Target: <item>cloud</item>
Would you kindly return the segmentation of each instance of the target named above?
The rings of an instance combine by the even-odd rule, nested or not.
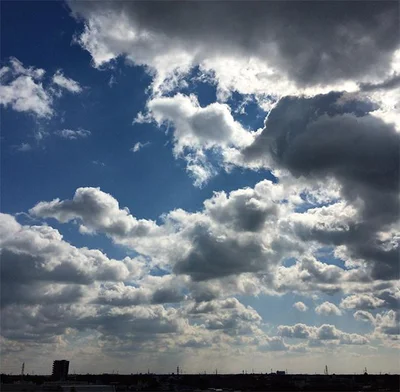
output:
[[[355,319],[360,321],[369,322],[373,324],[375,322],[375,318],[374,317],[370,312],[361,310],[357,310],[353,315]]]
[[[370,341],[365,337],[358,334],[351,334],[344,332],[329,324],[324,324],[318,327],[314,326],[310,326],[299,323],[292,326],[286,326],[284,325],[278,326],[278,331],[280,336],[290,338],[307,339],[314,344],[319,341],[326,342],[334,341],[339,344],[352,345],[363,345],[368,343]]]
[[[381,307],[384,305],[385,301],[376,297],[371,294],[367,294],[362,293],[353,295],[347,297],[342,300],[340,306],[345,309],[373,309]]]
[[[163,80],[176,77],[176,72],[184,73],[197,64],[207,69],[207,64],[227,62],[240,63],[239,58],[243,58],[242,73],[246,71],[246,65],[251,62],[264,64],[264,73],[269,77],[268,84],[283,78],[302,86],[341,81],[384,77],[390,69],[390,62],[398,44],[394,38],[398,30],[398,14],[392,2],[369,3],[365,6],[355,3],[350,6],[334,2],[301,4],[260,2],[249,7],[243,3],[183,4],[165,3],[107,3],[101,7],[95,3],[84,4],[70,0],[69,5],[76,16],[83,17],[85,21],[85,29],[76,41],[91,54],[95,67],[99,67],[120,56],[124,56],[135,64],[148,66],[157,73],[157,78]],[[219,66],[208,67],[219,71]]]
[[[53,98],[51,94],[43,85],[41,81],[45,73],[44,69],[29,68],[25,68],[21,62],[14,58],[10,58],[10,66],[1,68],[0,103],[6,107],[10,106],[13,109],[19,112],[29,112],[43,118],[52,116],[53,112],[52,106]]]
[[[40,202],[29,211],[34,217],[54,218],[61,222],[76,221],[80,226],[80,233],[104,233],[114,241],[149,257],[152,263],[183,276],[187,275],[196,282],[262,273],[262,281],[254,281],[245,289],[239,281],[232,282],[232,290],[246,290],[256,294],[258,284],[263,291],[268,287],[279,292],[322,290],[329,293],[371,284],[371,272],[363,262],[349,270],[318,260],[318,236],[311,246],[298,241],[306,230],[299,230],[299,222],[311,222],[311,227],[318,225],[327,230],[328,224],[332,224],[332,234],[336,231],[341,235],[342,224],[335,228],[338,218],[336,211],[344,211],[340,201],[328,207],[316,207],[300,212],[295,211],[304,203],[319,203],[322,197],[327,200],[329,192],[321,193],[321,186],[301,184],[295,185],[285,180],[277,184],[264,180],[254,187],[236,190],[229,193],[219,192],[204,202],[204,208],[197,212],[189,212],[179,209],[163,214],[160,224],[133,216],[127,208],[121,208],[113,197],[97,188],[78,188],[72,200]],[[284,265],[285,260],[292,257],[296,259],[292,266]],[[326,210],[335,212],[331,218],[330,214],[315,214]],[[198,294],[209,296],[213,290],[206,289],[206,293]],[[300,195],[308,194],[307,201],[303,200]],[[226,291],[226,284],[217,291]]]
[[[53,83],[62,88],[74,94],[82,92],[82,88],[78,82],[70,78],[65,77],[61,70],[58,70],[53,76],[52,81]]]
[[[296,309],[301,312],[304,312],[308,310],[308,308],[304,303],[299,301],[299,302],[294,303],[293,306]]]
[[[340,316],[342,313],[340,309],[334,304],[327,301],[325,301],[325,302],[319,305],[315,308],[315,312],[318,314],[328,316],[334,315],[336,316]]]
[[[346,245],[351,257],[364,259],[370,262],[374,277],[384,279],[398,276],[398,241],[394,233],[386,235],[386,239],[382,239],[381,232],[391,231],[390,227],[399,219],[399,198],[400,136],[393,126],[369,114],[374,108],[365,102],[351,101],[344,103],[337,103],[342,93],[331,93],[310,98],[284,97],[269,114],[264,129],[251,146],[244,151],[244,155],[250,160],[260,160],[272,157],[276,165],[289,171],[293,176],[312,180],[326,177],[335,179],[340,185],[342,198],[355,206],[357,211],[354,217],[348,216],[342,228],[340,228],[342,220],[337,220],[338,230],[333,233],[321,222],[320,227],[309,228],[299,237],[303,240],[315,239],[330,245]]]
[[[82,138],[86,138],[92,134],[89,130],[85,130],[85,129],[80,128],[77,130],[65,129],[56,131],[55,134],[60,137],[65,139],[74,140]]]
[[[100,231],[110,235],[118,237],[135,236],[142,237],[148,235],[151,231],[156,229],[155,222],[143,220],[138,220],[132,216],[127,208],[121,210],[117,201],[110,195],[102,191],[98,188],[78,188],[72,200],[60,201],[58,198],[50,202],[42,202],[38,204],[30,210],[31,214],[38,217],[48,218],[52,217],[64,223],[73,220],[78,219],[84,222],[81,226],[81,230],[85,232]]]
[[[135,153],[139,151],[143,148],[150,145],[150,142],[142,143],[140,142],[138,142],[129,150]]]
[[[138,220],[125,208],[121,208],[113,197],[97,188],[78,188],[72,200],[61,201],[57,199],[50,202],[40,202],[29,211],[34,217],[54,218],[63,223],[75,220],[79,222],[81,233],[104,233],[116,242],[130,247],[153,258],[153,262],[164,263],[178,274],[190,275],[196,281],[203,280],[249,272],[267,271],[279,262],[284,253],[298,252],[299,246],[283,235],[279,237],[275,223],[279,215],[279,209],[285,207],[279,203],[281,186],[266,181],[258,184],[254,190],[248,189],[235,191],[228,195],[222,193],[216,194],[212,199],[205,202],[203,212],[190,214],[182,210],[175,210],[163,216],[164,224],[158,225],[153,221],[142,219]],[[270,234],[266,238],[263,230],[267,230]],[[237,232],[243,232],[238,238]]]
[[[102,166],[102,167],[106,166],[105,163],[98,160],[94,160],[91,162],[95,165]]]
[[[25,67],[17,58],[10,57],[7,66],[3,66],[0,70],[0,103],[6,107],[10,107],[19,112],[27,112],[35,115],[40,118],[51,118],[54,114],[53,104],[56,98],[60,98],[62,94],[61,90],[57,92],[45,77],[46,71],[40,68],[30,67]],[[52,78],[52,83],[73,93],[78,93],[82,91],[79,83],[64,76],[61,71],[57,71]]]
[[[77,248],[64,241],[59,231],[47,226],[22,226],[12,216],[2,213],[0,217],[1,247],[1,253],[2,307],[15,303],[29,304],[48,303],[62,303],[77,299],[82,295],[79,287],[73,285],[90,285],[97,281],[114,281],[125,280],[137,273],[137,267],[134,260],[127,257],[121,261],[110,259],[98,250],[92,250],[85,248]]]
[[[400,338],[400,313],[398,309],[396,310],[391,310],[373,315],[369,312],[361,310],[356,311],[354,314],[354,318],[357,320],[370,323],[375,327],[373,334],[374,337],[390,339],[397,340]]]
[[[370,310],[384,308],[390,309],[394,310],[399,309],[400,303],[400,290],[397,283],[391,287],[380,290],[377,290],[372,293],[359,293],[351,295],[346,297],[341,300],[340,307],[346,309],[351,309]]]
[[[178,260],[174,267],[174,272],[180,274],[189,274],[194,281],[203,280],[248,272],[255,272],[267,269],[267,262],[268,253],[263,248],[261,243],[251,238],[223,238],[219,239],[212,235],[206,228],[199,225],[192,230],[191,235],[191,241],[193,248],[185,256]]]
[[[2,295],[3,319],[9,319],[2,327],[3,336],[10,340],[51,342],[55,339],[68,339],[68,334],[79,336],[96,336],[102,343],[98,352],[108,356],[119,356],[134,348],[136,353],[146,353],[161,346],[166,354],[182,350],[195,350],[198,355],[204,347],[227,352],[237,349],[253,352],[331,350],[338,345],[363,345],[369,342],[367,337],[345,332],[332,325],[313,326],[309,325],[279,326],[279,336],[267,336],[263,330],[263,320],[256,310],[239,302],[234,296],[275,295],[290,291],[303,294],[322,292],[372,293],[392,307],[398,294],[394,285],[364,279],[368,271],[362,263],[349,270],[317,260],[319,245],[300,245],[297,235],[287,223],[296,220],[298,215],[307,215],[313,208],[303,210],[304,205],[335,200],[337,193],[328,191],[324,182],[319,185],[295,184],[284,177],[279,183],[263,180],[253,187],[228,192],[216,192],[197,213],[177,209],[164,214],[158,223],[143,219],[139,220],[110,195],[97,188],[78,188],[71,200],[40,202],[29,211],[33,217],[56,218],[59,222],[78,222],[82,233],[104,233],[115,242],[126,246],[143,255],[116,261],[97,250],[74,247],[63,240],[59,232],[48,226],[23,226],[6,214],[0,222],[2,245]],[[393,316],[383,313],[375,327],[374,338],[386,341],[396,327]],[[285,340],[293,338],[305,339],[308,344],[292,345]],[[160,268],[164,276],[154,276],[149,272]],[[284,266],[288,259],[294,260],[292,265]]]
[[[215,102],[202,108],[194,95],[189,96],[178,94],[171,97],[155,97],[149,100],[146,105],[148,112],[145,116],[141,112],[133,122],[137,123],[155,121],[158,126],[171,125],[173,134],[173,153],[176,158],[180,157],[185,159],[187,163],[187,169],[195,179],[195,184],[201,186],[216,173],[216,169],[208,161],[207,152],[219,157],[220,164],[215,164],[224,166],[222,150],[233,147],[242,148],[249,145],[253,141],[255,133],[245,130],[233,117],[228,105]]]
[[[20,145],[16,146],[16,150],[20,152],[26,152],[31,150],[32,148],[32,146],[28,143],[21,143]]]
[[[381,90],[388,90],[396,88],[400,86],[400,75],[396,74],[394,74],[394,75],[380,83],[361,83],[359,87],[361,91],[370,92],[368,91]]]

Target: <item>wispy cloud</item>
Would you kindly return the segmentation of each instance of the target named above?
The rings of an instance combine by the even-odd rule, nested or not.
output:
[[[91,131],[83,129],[82,128],[78,128],[78,130],[65,129],[56,131],[55,134],[65,139],[74,140],[84,138],[86,138],[91,135]]]
[[[32,146],[28,143],[21,143],[20,145],[16,146],[15,145],[15,150],[21,152],[26,152],[31,150],[32,148]]]
[[[139,151],[143,148],[150,145],[152,143],[148,142],[142,143],[140,142],[138,142],[129,150],[135,153]]]
[[[58,70],[53,76],[52,80],[54,84],[55,84],[62,88],[67,90],[72,93],[78,93],[82,92],[82,88],[78,82],[70,78],[64,76],[64,75],[61,70]]]

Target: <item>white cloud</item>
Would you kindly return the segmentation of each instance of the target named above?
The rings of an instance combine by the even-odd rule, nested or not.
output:
[[[52,79],[53,83],[62,88],[74,94],[82,92],[82,88],[78,82],[70,78],[65,77],[61,70],[59,70],[54,74]]]
[[[6,107],[10,107],[19,112],[26,112],[31,113],[40,118],[51,118],[54,114],[53,105],[55,98],[59,98],[63,92],[57,92],[48,82],[45,77],[45,70],[38,68],[30,67],[26,68],[18,59],[11,57],[9,60],[9,65],[5,66],[0,69],[0,103]],[[64,76],[59,70],[52,78],[52,82],[60,87],[74,93],[81,92],[81,88],[77,82]]]
[[[127,208],[120,209],[117,201],[109,194],[101,192],[99,188],[78,188],[75,194],[73,200],[61,201],[57,198],[51,202],[41,202],[31,209],[30,213],[36,216],[45,217],[53,217],[64,223],[76,219],[81,219],[83,223],[79,229],[83,232],[89,232],[100,231],[117,237],[142,237],[150,234],[151,231],[158,230],[156,225],[153,221],[138,220],[132,216]]]
[[[150,142],[140,143],[142,142],[138,142],[129,150],[135,153],[139,151],[143,148],[150,145]]]
[[[306,339],[312,342],[318,341],[327,342],[333,341],[338,344],[363,345],[368,343],[370,341],[365,337],[358,334],[352,334],[344,332],[338,329],[334,325],[324,324],[318,327],[299,323],[292,326],[288,326],[282,325],[278,326],[279,335],[283,337],[302,339]]]
[[[26,152],[31,150],[32,148],[32,146],[28,143],[22,143],[18,146],[16,146],[16,150],[22,152]]]
[[[319,305],[315,308],[315,312],[318,314],[328,316],[336,315],[334,316],[340,316],[342,313],[338,307],[334,304],[330,302],[326,301],[325,302]]]
[[[299,311],[304,312],[308,310],[308,307],[302,302],[300,301],[295,303],[294,302],[293,307]]]
[[[341,300],[340,307],[347,309],[363,309],[361,310],[369,309],[373,309],[381,307],[385,304],[385,301],[379,298],[372,294],[364,293],[359,293],[357,294],[353,294]]]
[[[43,85],[41,81],[45,72],[43,69],[25,68],[20,61],[14,58],[10,58],[10,67],[3,67],[1,70],[0,103],[6,107],[9,106],[13,109],[20,112],[29,112],[33,113],[39,117],[50,117],[53,113],[52,104],[53,98],[51,94]]]
[[[147,103],[147,115],[140,113],[133,123],[140,123],[154,120],[158,126],[164,125],[171,126],[173,131],[173,151],[176,158],[181,157],[187,161],[187,169],[195,179],[195,184],[200,186],[216,173],[217,169],[208,161],[207,154],[211,151],[220,156],[220,166],[224,166],[230,162],[224,162],[224,150],[231,148],[244,148],[252,143],[256,134],[243,128],[240,123],[235,121],[227,104],[214,103],[202,108],[194,95],[187,96],[180,94],[171,97],[157,97],[150,99]]]
[[[56,135],[60,137],[65,139],[74,140],[84,138],[86,138],[91,135],[91,132],[88,130],[80,128],[76,129],[78,130],[65,129],[59,130],[55,132]]]

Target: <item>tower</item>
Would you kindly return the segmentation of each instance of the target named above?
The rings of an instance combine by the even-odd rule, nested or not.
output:
[[[53,363],[52,376],[53,380],[59,381],[63,381],[67,380],[69,367],[69,361],[65,360],[55,360]]]
[[[25,364],[23,361],[21,368],[21,380],[23,380],[25,365]]]
[[[326,375],[330,374],[328,372],[328,366],[326,365],[324,370],[324,374]]]

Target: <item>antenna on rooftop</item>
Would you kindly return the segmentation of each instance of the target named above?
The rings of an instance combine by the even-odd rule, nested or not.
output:
[[[324,371],[324,375],[329,375],[328,368],[328,367],[326,364]]]

